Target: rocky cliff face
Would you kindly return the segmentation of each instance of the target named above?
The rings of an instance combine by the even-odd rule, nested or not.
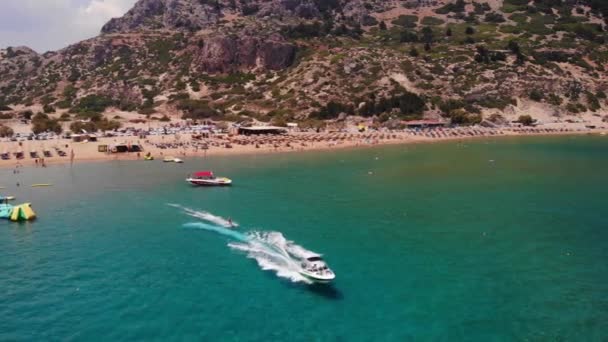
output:
[[[195,31],[209,27],[217,23],[221,15],[221,12],[218,6],[209,4],[204,1],[176,0],[139,0],[129,12],[122,17],[111,19],[102,29],[102,33],[113,33],[128,32],[138,30],[170,29]]]
[[[188,31],[192,32],[204,29],[208,29],[218,24],[220,20],[236,16],[264,19],[276,18],[282,21],[302,19],[310,20],[331,18],[338,21],[347,17],[351,20],[363,25],[375,22],[370,14],[374,11],[385,9],[393,1],[331,0],[250,0],[246,1],[224,0],[139,0],[129,12],[122,17],[110,20],[102,29],[102,33],[115,33],[135,31],[164,29]]]
[[[287,43],[279,37],[276,37],[262,40],[254,37],[235,37],[222,36],[211,38],[200,43],[198,48],[194,52],[194,64],[199,70],[214,73],[225,73],[232,72],[242,69],[250,69],[257,68],[265,70],[281,70],[291,65],[295,59],[296,47],[292,44]]]

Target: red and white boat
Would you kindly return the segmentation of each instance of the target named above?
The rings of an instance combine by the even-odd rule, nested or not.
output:
[[[193,185],[200,186],[229,186],[232,184],[232,180],[228,178],[222,177],[215,177],[212,171],[203,171],[201,172],[197,172],[189,176],[186,181]]]

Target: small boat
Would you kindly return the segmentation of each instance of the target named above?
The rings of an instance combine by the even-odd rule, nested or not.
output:
[[[183,160],[170,156],[166,157],[165,157],[163,161],[165,162],[182,163],[183,163]]]
[[[300,259],[301,265],[300,263],[301,268],[298,272],[303,276],[312,281],[316,283],[329,283],[335,279],[335,274],[327,265],[320,255],[313,254]]]
[[[200,186],[229,186],[232,184],[232,180],[228,178],[222,177],[215,177],[212,171],[203,171],[202,172],[198,172],[191,175],[185,180],[193,185]]]
[[[52,184],[44,183],[40,184],[32,184],[31,187],[48,187],[52,186]]]
[[[16,199],[15,196],[0,196],[0,202],[4,202],[11,201]]]
[[[154,159],[154,158],[151,154],[151,153],[148,152],[144,157],[144,160],[149,161],[155,160]]]

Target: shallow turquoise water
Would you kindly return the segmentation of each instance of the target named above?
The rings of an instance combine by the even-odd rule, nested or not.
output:
[[[459,340],[474,341],[552,340],[579,340],[600,341],[608,339],[608,221],[606,217],[608,160],[608,139],[597,137],[509,139],[427,145],[398,146],[337,152],[213,158],[187,161],[183,166],[141,162],[84,164],[27,170],[16,176],[9,170],[0,170],[0,183],[21,200],[31,200],[41,219],[29,224],[0,223],[0,340],[163,340],[286,340],[295,341],[336,340],[350,341]],[[260,269],[255,261],[227,247],[230,238],[210,232],[183,228],[183,224],[196,221],[166,203],[175,203],[240,221],[242,230],[277,231],[304,247],[324,254],[337,276],[334,286],[311,286],[290,281]],[[208,168],[234,179],[237,185],[229,189],[196,189],[182,182],[188,172]],[[17,180],[23,184],[54,182],[53,188],[14,187]]]

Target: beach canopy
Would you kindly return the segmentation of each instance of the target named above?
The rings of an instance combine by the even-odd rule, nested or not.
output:
[[[213,172],[209,171],[203,171],[199,172],[195,172],[193,176],[198,178],[207,177],[213,177]]]

